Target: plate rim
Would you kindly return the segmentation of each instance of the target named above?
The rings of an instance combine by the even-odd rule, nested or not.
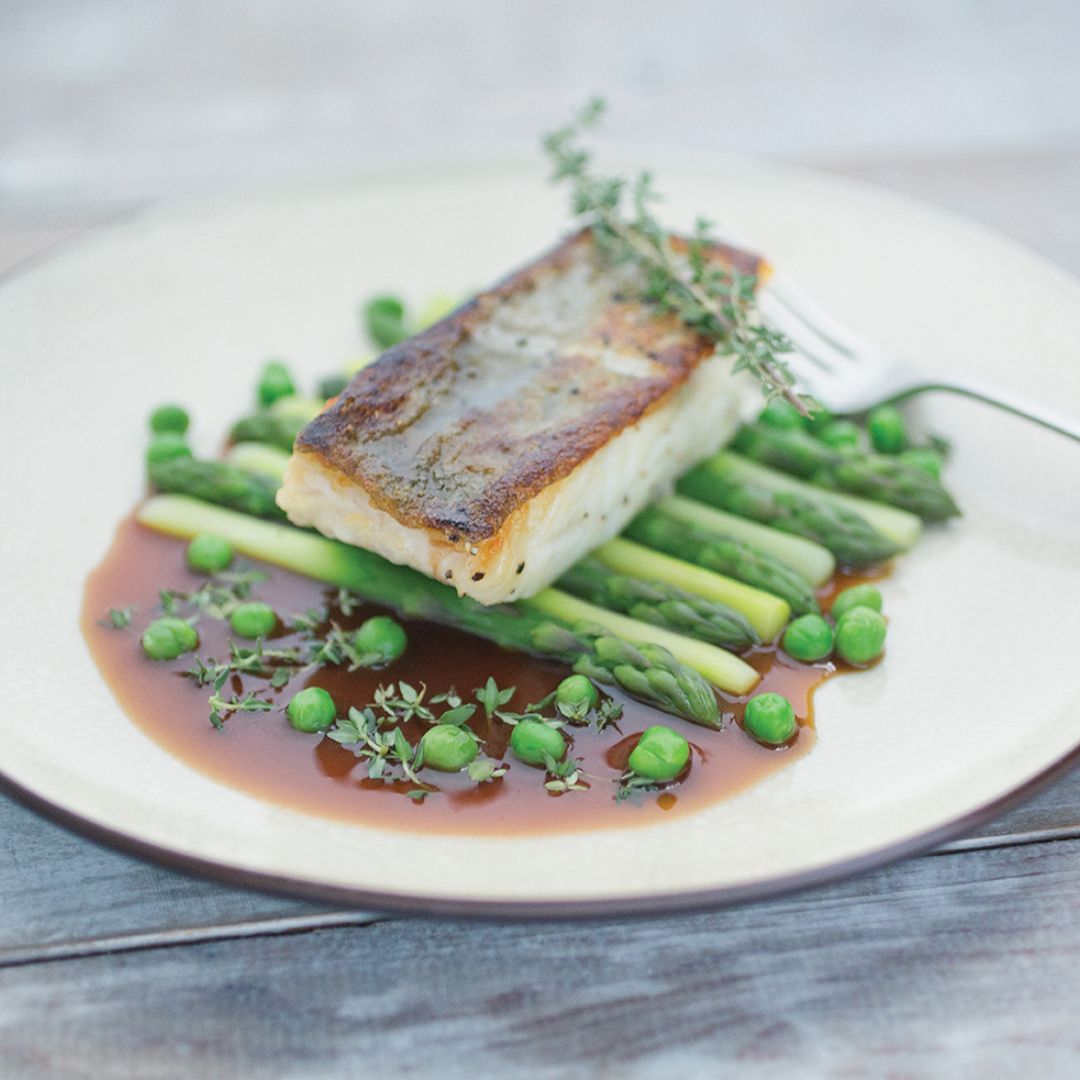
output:
[[[387,892],[252,869],[183,851],[114,828],[31,789],[8,775],[0,762],[0,792],[70,832],[118,852],[223,885],[305,900],[342,904],[354,909],[426,917],[446,916],[482,920],[598,920],[614,918],[649,918],[684,912],[700,912],[781,897],[812,888],[840,883],[941,846],[1029,799],[1080,765],[1080,741],[1023,782],[957,817],[856,856],[789,873],[731,885],[669,893],[641,893],[606,899],[498,900]],[[428,158],[342,173],[287,180],[232,184],[210,190],[165,195],[138,206],[122,208],[0,271],[0,287],[101,237],[152,221],[158,215],[172,216],[239,201],[244,195],[274,199],[321,190],[341,191],[386,183],[389,179],[494,166],[510,170],[536,165],[536,157],[512,148],[509,152]],[[841,172],[767,157],[651,143],[621,142],[610,146],[617,157],[670,155],[673,171],[716,172],[726,167],[761,168],[786,176],[853,190],[858,194],[918,211],[941,226],[976,236],[1056,277],[1058,283],[1080,294],[1080,280],[1066,269],[1021,241],[962,213],[880,183],[850,177]],[[983,846],[996,846],[991,836]]]
[[[854,858],[824,864],[805,870],[742,884],[664,894],[641,894],[604,899],[554,900],[485,900],[381,892],[253,870],[173,849],[115,830],[33,792],[0,771],[0,792],[72,833],[118,852],[218,884],[303,900],[344,904],[356,910],[419,917],[449,917],[483,921],[601,921],[614,918],[654,918],[683,913],[699,913],[774,899],[828,885],[837,885],[918,855],[926,854],[1029,799],[1080,765],[1080,743],[1019,786],[959,817]]]

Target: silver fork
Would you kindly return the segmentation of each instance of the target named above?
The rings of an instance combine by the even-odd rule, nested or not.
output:
[[[981,401],[1080,441],[1080,419],[966,375],[929,376],[897,357],[885,353],[831,316],[794,284],[777,273],[769,278],[759,297],[759,308],[764,320],[790,338],[796,350],[788,359],[799,388],[817,398],[825,407],[836,413],[859,413],[880,404],[899,402],[928,391],[946,391]]]

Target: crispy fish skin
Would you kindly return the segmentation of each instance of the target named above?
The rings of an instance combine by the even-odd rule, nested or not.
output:
[[[593,546],[610,537],[689,464],[717,448],[731,436],[748,383],[729,374],[729,361],[713,356],[713,343],[641,301],[633,268],[613,270],[600,260],[590,232],[580,232],[358,373],[336,402],[301,432],[278,501],[292,520],[414,567],[488,604],[532,595]],[[717,248],[715,254],[745,273],[760,273],[761,262],[747,253]]]

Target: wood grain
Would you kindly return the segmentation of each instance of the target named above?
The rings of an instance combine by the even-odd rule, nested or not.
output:
[[[866,1076],[1065,1076],[1080,1045],[1074,1006],[1080,995],[1080,841],[919,860],[813,894],[717,913],[639,923],[499,925],[401,921],[270,938],[204,944],[0,970],[0,1057],[17,1076],[461,1076]]]

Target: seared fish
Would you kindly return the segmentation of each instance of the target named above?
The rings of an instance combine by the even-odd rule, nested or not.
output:
[[[300,433],[277,501],[292,521],[417,569],[487,604],[527,597],[549,584],[588,551],[617,534],[644,506],[669,489],[674,477],[730,439],[753,381],[730,373],[730,359],[714,355],[712,344],[672,316],[639,300],[641,284],[631,267],[613,269],[602,259],[588,230],[571,237],[425,331],[393,348],[357,375],[338,399]],[[718,246],[714,255],[745,273],[761,273],[755,256]]]

